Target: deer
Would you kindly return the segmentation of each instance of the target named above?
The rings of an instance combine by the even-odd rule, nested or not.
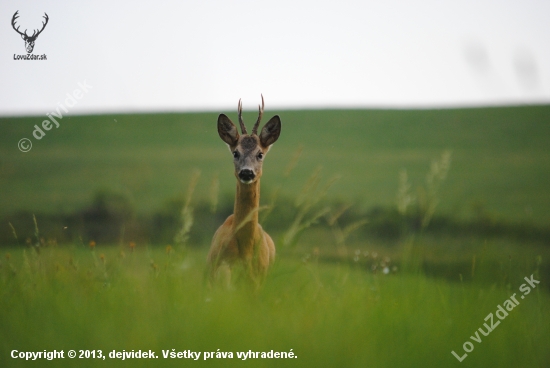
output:
[[[210,273],[210,285],[217,284],[230,288],[235,266],[240,265],[245,279],[257,288],[261,285],[275,259],[275,245],[269,234],[265,232],[259,223],[260,183],[264,158],[274,143],[278,140],[281,130],[281,121],[278,115],[273,116],[264,126],[258,136],[258,130],[264,111],[264,99],[261,95],[262,102],[260,107],[257,120],[253,127],[251,134],[248,134],[242,118],[242,101],[238,102],[238,119],[242,134],[240,135],[234,123],[224,114],[220,114],[217,121],[217,128],[219,136],[227,145],[233,157],[234,169],[234,174],[237,180],[236,193],[233,212],[217,230],[213,237],[210,250],[207,257],[207,262]]]
[[[24,32],[19,31],[20,26],[16,26],[16,21],[19,16],[17,10],[13,15],[11,23],[14,30],[21,35],[22,38],[25,42],[25,47],[28,54],[32,53],[35,43],[36,39],[46,26],[48,22],[49,18],[47,14],[48,13],[44,13],[45,22],[42,22],[42,29],[38,30],[34,30],[32,35],[30,37],[27,33],[27,30]]]

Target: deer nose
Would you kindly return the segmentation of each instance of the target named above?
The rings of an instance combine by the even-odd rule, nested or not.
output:
[[[252,181],[255,177],[255,173],[252,170],[248,169],[241,169],[238,175],[240,180],[245,181],[243,182],[248,182]]]

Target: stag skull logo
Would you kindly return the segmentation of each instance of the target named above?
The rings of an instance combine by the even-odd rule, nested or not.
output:
[[[12,26],[16,32],[20,34],[22,38],[25,42],[25,47],[28,54],[32,53],[35,43],[37,36],[43,31],[47,24],[49,19],[47,13],[44,13],[45,22],[42,22],[42,29],[38,30],[34,30],[32,35],[30,37],[27,33],[27,30],[24,32],[19,31],[19,25],[16,29],[16,21],[18,17],[19,19],[18,11],[16,11],[12,18]]]

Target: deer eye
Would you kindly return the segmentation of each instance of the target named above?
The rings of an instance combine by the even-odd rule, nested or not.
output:
[[[258,159],[261,160],[263,159],[264,155],[262,152],[259,152],[257,156]]]
[[[238,159],[240,155],[238,151],[233,151],[233,157],[236,159]]]

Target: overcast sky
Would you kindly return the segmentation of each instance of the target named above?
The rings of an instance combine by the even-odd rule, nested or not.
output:
[[[510,0],[326,1],[277,0],[273,1],[1,1],[0,8],[0,68],[2,75],[0,86],[0,115],[44,115],[52,111],[76,89],[82,89],[82,94],[76,104],[68,108],[71,114],[114,112],[215,110],[234,108],[241,97],[245,109],[255,109],[263,92],[267,108],[368,107],[435,107],[538,103],[550,103],[550,0]],[[24,42],[11,26],[11,19],[18,9],[20,17],[16,20],[21,31],[41,28],[45,11],[50,21],[36,40],[33,55],[47,55],[47,60],[13,60],[18,55],[27,55]]]

